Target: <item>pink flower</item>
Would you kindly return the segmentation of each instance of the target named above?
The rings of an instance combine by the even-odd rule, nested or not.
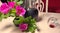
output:
[[[0,12],[4,14],[7,14],[9,12],[10,8],[7,4],[8,3],[2,3],[1,7],[0,8]]]
[[[24,15],[26,11],[23,7],[19,6],[16,6],[16,12],[17,16],[23,16]]]
[[[22,32],[23,31],[27,30],[28,26],[28,24],[22,23],[23,24],[19,24],[19,28]]]
[[[12,8],[14,8],[15,4],[15,2],[8,2],[8,5]]]

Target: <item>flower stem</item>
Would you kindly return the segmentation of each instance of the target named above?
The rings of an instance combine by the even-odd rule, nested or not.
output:
[[[31,32],[34,33],[35,33],[35,31]]]
[[[11,0],[11,1],[12,1],[13,0]]]

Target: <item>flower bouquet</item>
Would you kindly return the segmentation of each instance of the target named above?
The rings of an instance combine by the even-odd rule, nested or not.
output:
[[[35,17],[34,19],[32,16],[24,17],[26,13],[27,10],[23,7],[20,5],[24,3],[23,2],[22,0],[7,0],[7,4],[6,2],[2,3],[2,5],[0,7],[0,21],[5,18],[10,17],[15,17],[13,21],[13,22],[17,28],[18,27],[22,32],[29,32],[34,33],[35,31],[35,29],[37,29]]]

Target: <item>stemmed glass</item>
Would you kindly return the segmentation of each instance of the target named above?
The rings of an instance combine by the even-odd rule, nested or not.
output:
[[[48,20],[49,27],[51,28],[55,28],[56,27],[60,28],[60,23],[57,22],[59,22],[58,19],[59,18],[52,17],[51,16]]]

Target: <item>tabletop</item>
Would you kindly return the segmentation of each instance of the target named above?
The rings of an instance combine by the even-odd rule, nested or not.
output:
[[[39,31],[36,30],[35,33],[59,33],[60,32],[60,28],[56,27],[54,28],[50,28],[49,25],[48,20],[50,17],[54,17],[58,19],[58,24],[60,20],[60,14],[58,13],[46,13],[48,14],[44,13],[40,12],[42,13],[39,13],[39,17],[41,17],[43,19],[37,22],[36,23],[37,27],[41,30]],[[22,33],[16,26],[15,28],[15,24],[14,26],[13,21],[14,17],[9,17],[6,19],[2,19],[4,20],[0,21],[0,33]]]

